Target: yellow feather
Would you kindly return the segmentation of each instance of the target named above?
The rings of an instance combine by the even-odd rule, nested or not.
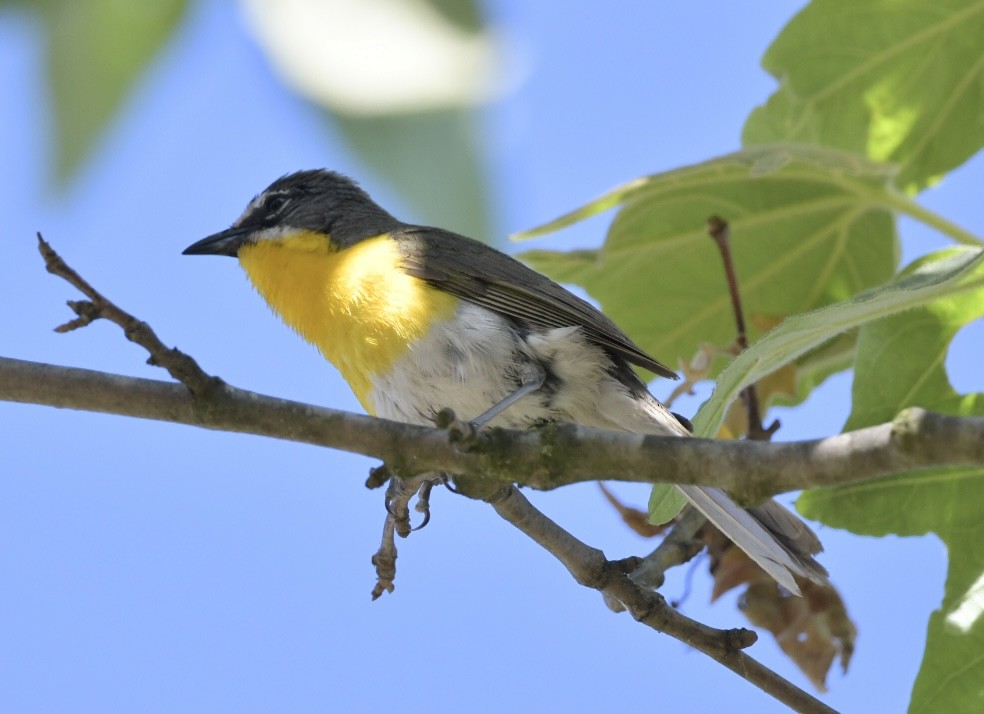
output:
[[[327,236],[312,232],[297,232],[274,240],[262,240],[239,250],[239,261],[257,290],[284,321],[319,350],[341,373],[367,412],[374,413],[371,395],[374,377],[386,373],[400,357],[438,321],[451,317],[459,301],[455,297],[403,272],[398,265],[400,258],[397,243],[385,235],[367,239],[341,251],[332,245]]]

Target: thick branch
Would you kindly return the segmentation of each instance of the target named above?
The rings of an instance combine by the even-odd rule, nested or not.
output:
[[[439,470],[491,483],[517,483],[543,489],[598,479],[721,486],[745,502],[756,502],[768,495],[786,491],[864,481],[896,473],[938,467],[984,464],[984,418],[944,416],[913,408],[904,411],[892,422],[818,440],[778,443],[650,436],[598,430],[571,424],[559,424],[532,431],[486,430],[462,443],[454,443],[443,430],[403,424],[256,394],[213,381],[206,392],[194,398],[183,385],[71,368],[0,358],[0,400],[37,404],[147,418],[314,444],[380,458],[403,476]]]
[[[744,629],[718,630],[686,617],[668,605],[659,594],[637,586],[617,564],[607,560],[602,552],[581,542],[539,511],[515,488],[507,487],[490,500],[497,513],[561,561],[578,583],[602,592],[608,599],[620,602],[636,620],[659,632],[667,634],[706,654],[798,712],[834,712],[830,708],[741,651],[756,641],[755,633]]]

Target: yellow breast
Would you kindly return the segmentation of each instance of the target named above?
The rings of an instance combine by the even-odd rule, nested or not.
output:
[[[367,412],[374,413],[371,395],[374,376],[385,374],[401,356],[437,322],[450,317],[458,304],[458,299],[404,273],[399,267],[400,256],[396,242],[385,236],[368,239],[342,250],[332,247],[324,235],[303,231],[275,240],[264,240],[239,250],[239,261],[257,290],[284,321],[318,349],[340,371]]]

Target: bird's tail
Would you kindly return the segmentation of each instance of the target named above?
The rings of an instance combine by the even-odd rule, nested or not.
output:
[[[826,570],[811,557],[822,550],[819,539],[805,523],[774,500],[749,509],[743,508],[730,499],[725,492],[718,488],[687,485],[679,485],[679,489],[695,508],[780,584],[795,595],[802,594],[793,576],[799,576],[821,583],[826,583]]]

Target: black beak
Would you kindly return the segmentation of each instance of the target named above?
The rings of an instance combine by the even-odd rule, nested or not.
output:
[[[200,240],[186,248],[181,254],[186,255],[220,255],[236,257],[240,248],[249,241],[249,235],[252,229],[240,227],[233,227],[217,233]]]

